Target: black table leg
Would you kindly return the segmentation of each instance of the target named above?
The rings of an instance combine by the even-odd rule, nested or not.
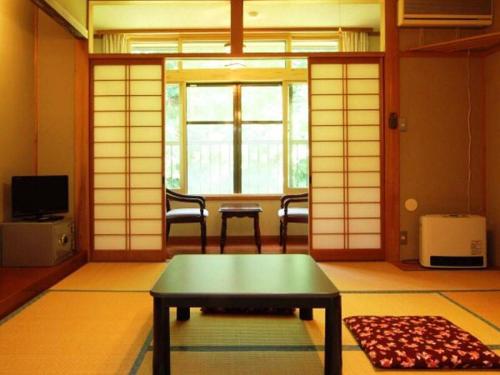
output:
[[[177,320],[180,321],[186,321],[190,319],[190,308],[188,307],[177,307]]]
[[[257,245],[258,253],[261,253],[261,241],[260,232],[259,215],[257,212],[254,217],[254,234],[256,245]]]
[[[220,249],[221,255],[224,251],[224,247],[226,242],[227,228],[227,217],[222,212],[221,234],[220,239]]]
[[[154,334],[153,343],[153,375],[170,375],[170,343],[169,320],[169,308],[163,298],[154,298],[154,309],[153,336]]]
[[[342,325],[341,318],[341,308],[340,295],[333,299],[325,309],[325,370],[324,375],[341,375],[342,369],[342,358],[341,329]]]
[[[313,309],[311,308],[300,308],[299,312],[299,316],[301,320],[305,320],[308,321],[313,320]]]

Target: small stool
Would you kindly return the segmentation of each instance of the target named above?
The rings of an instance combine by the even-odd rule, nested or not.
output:
[[[221,255],[224,251],[224,247],[226,242],[227,236],[227,218],[238,217],[238,218],[245,217],[249,217],[254,219],[254,236],[256,245],[259,253],[261,253],[261,244],[259,220],[259,215],[262,210],[259,204],[255,203],[223,203],[219,209],[222,215],[222,219],[220,243]]]

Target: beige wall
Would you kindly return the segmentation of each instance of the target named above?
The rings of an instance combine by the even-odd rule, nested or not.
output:
[[[262,236],[279,236],[279,220],[277,214],[280,204],[279,199],[274,200],[267,200],[257,201],[262,207],[263,211],[260,215],[260,228]],[[218,210],[220,206],[224,201],[216,201],[210,200],[206,202],[209,212],[209,216],[207,220],[207,236],[219,236],[221,228],[221,216]],[[249,218],[233,218],[228,220],[227,236],[253,236],[253,220]],[[174,224],[171,228],[170,236],[195,236],[199,234],[200,230],[200,226],[196,224]],[[303,236],[307,235],[307,225],[301,224],[289,224],[288,231],[288,235],[298,235]],[[179,203],[175,202],[172,207],[179,207]],[[293,207],[300,207],[298,205]]]
[[[0,90],[2,97],[0,109],[0,222],[10,218],[10,181],[12,175],[24,175],[33,173],[34,110],[34,70],[33,5],[30,1],[8,0],[1,0],[0,5]]]
[[[485,79],[486,129],[486,157],[487,167],[486,176],[487,204],[487,215],[489,234],[488,238],[491,257],[493,264],[500,266],[500,104],[500,51],[485,58],[485,69],[484,73]]]
[[[13,175],[31,175],[37,170],[39,174],[68,174],[70,178],[70,208],[73,212],[73,205],[74,115],[74,39],[65,30],[28,1],[4,0],[0,3],[0,62],[0,89],[3,94],[0,109],[0,215],[0,221],[10,220],[10,180]],[[38,12],[38,54],[35,58],[35,42],[34,21],[35,12]],[[35,73],[38,78],[38,116],[35,109]],[[35,118],[38,118],[38,144],[35,143]],[[39,62],[35,70],[35,59]]]
[[[447,213],[467,213],[467,148],[468,143],[467,130],[467,67],[468,61],[466,57],[458,58],[446,57],[426,58],[401,58],[401,117],[406,119],[408,131],[402,132],[400,140],[401,182],[401,230],[408,231],[408,245],[401,245],[401,259],[418,259],[418,219],[420,215]],[[484,164],[483,155],[483,108],[482,85],[482,59],[471,58],[472,134],[472,213],[482,213],[484,192],[483,173]],[[405,211],[404,201],[409,198],[415,198],[419,204],[418,210],[412,212]]]
[[[73,37],[57,23],[43,12],[39,10],[39,55],[38,59],[39,89],[39,105],[38,174],[62,174],[69,175],[70,217],[73,213],[74,203],[74,103],[74,88],[75,42]]]

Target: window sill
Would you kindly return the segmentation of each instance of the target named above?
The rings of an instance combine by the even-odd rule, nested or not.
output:
[[[226,195],[204,195],[207,201],[254,201],[275,200],[279,200],[283,194],[228,194]]]

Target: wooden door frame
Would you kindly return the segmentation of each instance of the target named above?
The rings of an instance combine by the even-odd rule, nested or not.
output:
[[[286,58],[297,57],[336,57],[378,57],[383,56],[384,60],[384,120],[382,125],[384,129],[384,187],[384,222],[383,233],[384,237],[383,250],[384,248],[383,259],[393,262],[399,261],[400,257],[399,239],[400,217],[400,163],[399,159],[400,151],[399,129],[387,129],[390,113],[399,114],[400,105],[399,68],[400,63],[399,40],[397,21],[397,0],[386,0],[384,6],[385,52],[377,53],[352,54],[348,53],[311,53],[307,54],[291,53],[276,54],[272,53],[263,53],[243,54],[240,50],[240,46],[243,40],[243,15],[241,11],[243,0],[231,0],[232,7],[231,28],[231,34],[232,50],[230,54],[159,54],[146,56],[132,56],[138,59],[161,58],[201,58],[262,57]],[[117,61],[124,58],[128,60],[131,56],[116,54],[103,55],[89,54],[90,62],[104,59]],[[87,217],[91,219],[91,211]],[[89,233],[88,238],[93,234]],[[93,171],[89,170],[89,174]]]

